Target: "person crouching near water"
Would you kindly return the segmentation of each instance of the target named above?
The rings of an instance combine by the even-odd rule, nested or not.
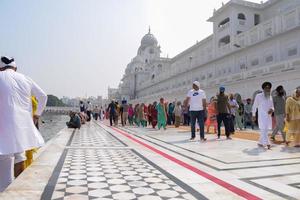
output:
[[[14,169],[14,154],[24,153],[27,150],[40,147],[44,144],[44,140],[35,126],[32,117],[32,107],[31,96],[34,95],[39,103],[34,118],[38,119],[45,107],[47,100],[47,95],[33,80],[26,76],[15,71],[18,69],[13,58],[3,56],[0,60],[0,108],[1,112],[0,119],[0,183],[0,192],[4,191],[9,184],[13,181],[14,177],[13,173]]]
[[[254,101],[252,109],[253,121],[253,123],[256,119],[255,115],[257,108],[258,110],[258,123],[260,131],[260,136],[258,144],[259,147],[263,147],[266,145],[269,150],[271,147],[270,142],[268,136],[268,130],[272,129],[272,116],[271,116],[274,110],[273,99],[272,101],[271,90],[272,84],[269,82],[264,82],[262,85],[263,93],[257,94]]]
[[[67,127],[69,128],[73,128],[77,129],[76,128],[80,129],[81,125],[81,120],[80,116],[76,113],[72,111],[69,112],[70,120],[69,122],[66,122]]]

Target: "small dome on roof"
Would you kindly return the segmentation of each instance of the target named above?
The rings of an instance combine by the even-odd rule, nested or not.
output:
[[[158,43],[157,39],[155,38],[153,34],[150,33],[150,29],[149,27],[149,32],[142,38],[141,43],[142,46],[146,46],[157,45]]]

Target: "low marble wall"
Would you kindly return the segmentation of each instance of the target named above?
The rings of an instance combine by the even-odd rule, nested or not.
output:
[[[43,147],[39,149],[37,154],[35,155],[35,159],[31,166],[26,169],[20,176],[16,178],[10,186],[2,193],[0,193],[0,199],[15,200],[28,199],[32,200],[36,200],[40,199],[49,180],[58,162],[60,157],[69,141],[73,131],[73,129],[64,128],[53,138],[46,143]]]

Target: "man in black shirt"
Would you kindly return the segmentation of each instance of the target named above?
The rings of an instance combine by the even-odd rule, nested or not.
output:
[[[221,133],[221,129],[220,131],[222,121],[223,121],[225,129],[225,134],[227,139],[231,139],[230,134],[230,129],[229,131],[230,126],[229,121],[230,123],[230,113],[229,115],[230,109],[229,99],[228,97],[225,93],[225,87],[221,86],[219,89],[219,94],[215,97],[217,97],[215,106],[216,106],[217,119],[218,129],[218,139],[220,139]]]
[[[114,125],[113,124],[114,119],[116,114],[116,106],[114,100],[112,100],[110,104],[108,106],[107,111],[109,112],[110,126]]]

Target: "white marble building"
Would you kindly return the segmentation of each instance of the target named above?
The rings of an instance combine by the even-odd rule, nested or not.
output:
[[[152,102],[164,96],[169,101],[176,99],[180,100],[184,99],[194,80],[198,80],[201,84],[201,88],[206,91],[208,98],[216,94],[220,85],[225,85],[227,92],[240,93],[244,99],[252,96],[254,92],[261,89],[262,82],[267,80],[273,83],[273,88],[282,84],[289,94],[295,87],[300,85],[300,0],[271,0],[260,4],[239,0],[231,0],[219,9],[214,11],[208,21],[213,23],[213,34],[199,42],[172,58],[164,58],[160,56],[160,47],[157,40],[150,31],[142,38],[137,54],[126,67],[125,73],[119,85],[118,91],[120,100],[124,98],[136,102]]]

